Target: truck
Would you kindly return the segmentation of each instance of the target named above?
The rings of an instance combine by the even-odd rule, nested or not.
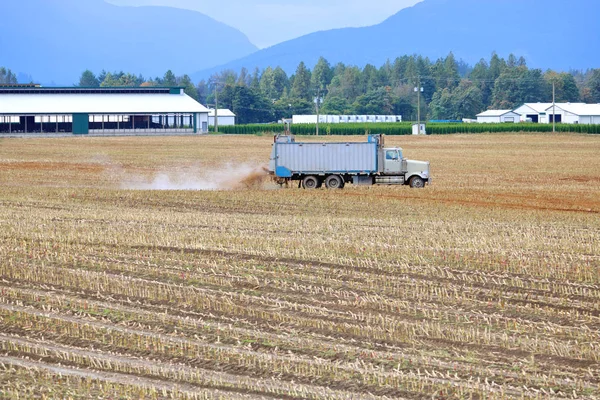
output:
[[[346,183],[357,185],[408,185],[412,188],[422,188],[431,183],[430,168],[430,163],[425,161],[408,160],[404,157],[402,148],[396,147],[385,147],[385,135],[368,135],[367,142],[296,142],[295,136],[289,134],[275,135],[268,170],[275,182],[281,185],[288,185],[293,181],[299,181],[298,185],[306,189],[316,189],[324,186],[330,189],[343,189]]]

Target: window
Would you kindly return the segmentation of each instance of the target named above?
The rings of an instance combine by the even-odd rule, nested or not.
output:
[[[389,150],[387,151],[386,152],[386,159],[389,160],[398,160],[398,154],[396,150]]]

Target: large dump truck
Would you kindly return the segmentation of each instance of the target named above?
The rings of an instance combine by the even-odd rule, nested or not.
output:
[[[404,159],[402,148],[385,148],[384,135],[369,135],[367,142],[321,142],[296,142],[294,135],[279,135],[274,138],[269,170],[275,181],[280,184],[288,184],[292,181],[299,181],[301,186],[306,189],[316,189],[323,185],[331,189],[342,189],[347,182],[357,185],[409,185],[413,188],[422,188],[431,183],[429,167],[429,162]]]

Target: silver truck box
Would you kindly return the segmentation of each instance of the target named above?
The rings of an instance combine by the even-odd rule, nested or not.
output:
[[[366,142],[354,143],[275,143],[274,153],[277,176],[290,176],[294,174],[315,174],[330,173],[367,174],[376,173],[378,169],[378,144],[374,142]]]

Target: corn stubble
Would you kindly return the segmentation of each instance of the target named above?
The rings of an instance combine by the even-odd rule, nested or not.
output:
[[[259,137],[128,138],[3,141],[0,148],[0,222],[0,392],[3,398],[131,398],[170,399],[267,398],[330,399],[424,398],[599,398],[600,386],[600,139],[593,136],[509,135],[387,138],[390,144],[403,146],[409,158],[431,160],[435,184],[422,191],[399,187],[351,188],[340,191],[273,190],[265,170],[258,168],[225,191],[123,191],[114,170],[150,177],[156,172],[196,165],[218,166],[233,152],[240,162],[261,165],[268,159],[271,139]]]

